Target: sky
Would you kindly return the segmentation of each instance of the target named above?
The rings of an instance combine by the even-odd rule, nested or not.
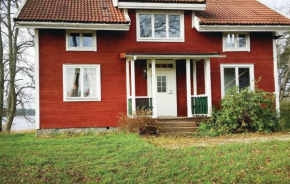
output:
[[[272,8],[274,8],[280,10],[280,12],[284,13],[286,13],[282,11],[285,11],[285,7],[290,4],[290,1],[288,0],[258,0],[261,2]],[[288,16],[289,18],[289,15]]]

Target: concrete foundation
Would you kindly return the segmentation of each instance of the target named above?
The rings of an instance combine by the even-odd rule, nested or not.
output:
[[[53,134],[64,134],[69,135],[88,134],[92,134],[109,133],[116,132],[117,130],[117,128],[115,127],[108,127],[106,128],[76,128],[58,129],[38,129],[37,132],[37,137],[49,137]]]

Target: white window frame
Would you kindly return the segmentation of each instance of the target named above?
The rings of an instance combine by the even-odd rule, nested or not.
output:
[[[224,86],[224,69],[227,68],[235,68],[235,76],[236,82],[235,86],[239,86],[239,79],[238,81],[239,76],[238,69],[241,68],[249,68],[250,76],[250,90],[254,91],[255,89],[255,85],[254,64],[221,64],[220,66],[221,84],[221,97],[223,98],[225,95],[226,94]]]
[[[92,31],[76,30],[66,30],[66,51],[95,51],[96,53],[97,49],[97,40],[96,31]],[[70,33],[79,33],[80,35],[80,47],[70,47]],[[92,47],[83,47],[83,34],[85,33],[91,33],[93,37],[92,38],[93,40]]]
[[[89,101],[101,101],[101,68],[100,64],[63,64],[63,101],[66,102],[70,102]],[[97,96],[92,98],[93,97],[83,97],[83,90],[84,92],[83,85],[83,69],[85,68],[96,68],[96,74],[97,78],[96,82],[97,90]],[[81,97],[67,97],[67,69],[69,69],[70,68],[80,68],[80,76],[81,80],[80,81],[81,93]]]
[[[223,52],[237,52],[237,51],[241,52],[245,51],[243,52],[250,52],[250,33],[246,32],[224,32],[223,35],[223,39],[222,37],[223,43]],[[246,36],[246,47],[242,48],[239,48],[238,45],[237,39],[239,34],[245,34]],[[234,34],[235,38],[235,47],[226,47],[227,37],[228,34]]]
[[[182,11],[144,11],[140,10],[136,12],[136,31],[137,41],[140,42],[185,42],[185,38],[184,33],[185,32],[184,27],[184,12]],[[155,38],[154,25],[154,15],[156,15],[157,14],[165,14],[166,16],[166,38]],[[140,37],[140,14],[151,14],[152,37],[150,38],[144,37]],[[180,38],[170,38],[169,35],[169,26],[169,15],[180,15]]]

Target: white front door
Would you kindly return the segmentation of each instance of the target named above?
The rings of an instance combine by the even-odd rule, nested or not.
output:
[[[177,116],[176,103],[176,83],[174,70],[164,71],[158,71],[157,69],[156,73],[157,89],[157,116],[160,117],[170,117]]]
[[[176,79],[176,61],[174,60],[156,60],[156,86],[157,92],[156,90],[157,96],[156,95],[157,106],[157,117],[177,117],[177,100]],[[147,61],[147,66],[149,69],[147,75],[147,82],[148,90],[147,92],[149,96],[152,96],[152,75],[151,60]]]

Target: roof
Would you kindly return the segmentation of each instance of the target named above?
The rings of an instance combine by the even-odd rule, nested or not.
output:
[[[20,13],[17,18],[14,19],[17,21],[42,21],[49,22],[47,21],[58,22],[69,22],[92,23],[126,23],[127,21],[125,16],[123,10],[117,8],[113,6],[112,0],[27,0]]]
[[[224,24],[231,25],[290,25],[290,20],[286,17],[264,5],[256,0],[207,0],[207,6],[205,11],[200,11],[196,12],[196,16],[200,19],[200,24],[203,25],[226,25]]]
[[[146,2],[144,3],[148,2],[163,3],[199,3],[203,4],[206,3],[206,0],[119,0],[119,2]]]
[[[80,23],[108,23],[121,25],[129,22],[122,9],[114,7],[112,0],[26,0],[25,4],[18,15],[15,20],[19,22],[23,21],[26,22],[57,22]],[[159,2],[171,4],[178,3],[204,4],[206,2],[206,11],[196,11],[196,15],[200,20],[200,25],[290,25],[290,20],[284,16],[264,5],[256,0],[118,0],[121,2]]]

